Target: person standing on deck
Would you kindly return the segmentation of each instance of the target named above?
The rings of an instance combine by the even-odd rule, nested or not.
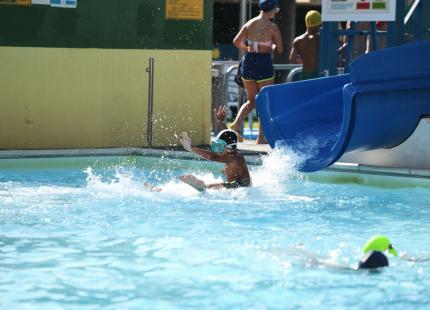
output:
[[[305,33],[295,38],[293,44],[289,59],[289,63],[301,63],[297,58],[299,56],[303,65],[303,69],[300,75],[300,80],[316,78],[319,76],[318,69],[319,48],[320,40],[320,26],[322,22],[320,12],[313,10],[306,13],[305,22],[307,29]]]
[[[234,39],[233,44],[240,50],[246,52],[243,58],[240,73],[243,81],[247,96],[247,101],[240,109],[234,121],[229,127],[239,135],[239,142],[243,135],[240,129],[243,121],[255,107],[255,98],[261,88],[274,83],[274,71],[272,59],[272,52],[282,54],[283,48],[281,34],[278,26],[272,21],[279,10],[277,0],[259,0],[260,14],[247,22],[240,30]],[[266,143],[261,125],[257,140],[257,144],[261,144]]]

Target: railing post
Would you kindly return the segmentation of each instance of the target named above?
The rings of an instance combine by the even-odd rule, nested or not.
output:
[[[152,146],[153,124],[153,95],[154,81],[154,58],[149,58],[149,67],[145,69],[147,70],[145,71],[149,73],[148,88],[148,101],[147,106],[148,104],[147,126],[148,130],[147,131],[147,143],[149,148],[153,147]]]
[[[387,39],[388,43],[388,47],[393,47],[399,45],[401,45],[404,41],[404,20],[406,13],[405,1],[403,0],[397,0],[396,5],[396,17],[395,21],[391,22],[388,23],[388,37]]]
[[[338,31],[337,26],[337,22],[324,22],[320,34],[320,44],[319,67],[319,74],[324,76],[327,69],[329,75],[335,75],[336,73],[337,62],[338,58],[337,53],[338,48],[337,33]]]

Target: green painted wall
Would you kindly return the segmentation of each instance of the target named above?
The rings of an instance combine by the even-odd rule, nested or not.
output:
[[[0,5],[0,83],[2,87],[0,101],[0,149],[40,149],[118,147],[146,147],[147,130],[148,74],[146,70],[149,58],[155,58],[153,145],[162,147],[178,145],[181,132],[188,131],[196,144],[206,144],[210,142],[212,26],[212,1],[205,1],[205,12],[203,21],[165,20],[165,0],[79,0],[77,9],[67,9],[38,6],[25,7]]]
[[[205,0],[204,17],[203,21],[171,20],[165,20],[165,0],[79,0],[77,9],[54,8],[49,6],[35,5],[28,7],[4,5],[0,5],[0,46],[64,47],[81,48],[136,49],[177,49],[212,50],[212,26],[213,6],[212,1]]]

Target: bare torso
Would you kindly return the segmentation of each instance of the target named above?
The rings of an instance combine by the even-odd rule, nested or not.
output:
[[[233,151],[234,152],[229,152],[227,156],[228,156],[229,160],[225,165],[225,174],[228,182],[238,182],[243,183],[247,185],[251,185],[251,180],[248,168],[247,167],[244,156],[238,153]]]
[[[296,54],[300,55],[302,60],[303,66],[303,72],[316,72],[318,69],[318,56],[320,37],[319,33],[311,33],[307,32],[300,36],[295,39],[293,45],[293,49],[295,49]]]

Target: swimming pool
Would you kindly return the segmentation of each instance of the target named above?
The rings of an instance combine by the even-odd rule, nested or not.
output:
[[[386,234],[399,252],[417,258],[429,258],[428,239],[430,235],[430,190],[423,187],[401,188],[371,187],[353,183],[337,183],[312,182],[292,169],[288,153],[277,152],[265,159],[263,165],[250,167],[255,187],[199,193],[176,179],[180,174],[192,172],[206,179],[220,179],[221,165],[200,161],[148,157],[46,158],[0,160],[0,286],[2,308],[13,309],[23,308],[46,309],[70,308],[143,309],[358,309],[428,309],[430,305],[430,262],[411,262],[389,256],[391,266],[378,273],[334,268],[315,261],[333,263],[354,267],[360,255],[360,248],[371,235]],[[163,188],[162,192],[151,192],[144,182],[156,184]]]

